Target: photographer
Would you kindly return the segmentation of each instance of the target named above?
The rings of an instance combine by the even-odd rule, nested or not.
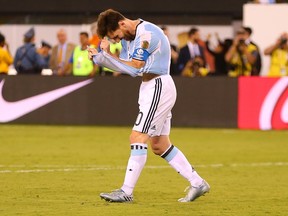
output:
[[[287,44],[288,37],[288,33],[283,33],[276,41],[274,44],[268,47],[264,50],[264,54],[266,55],[270,55],[271,56],[270,63],[270,69],[268,73],[268,76],[273,77],[287,76],[288,74],[288,42]]]
[[[232,39],[228,39],[228,38],[223,41],[220,38],[218,34],[219,33],[215,33],[215,37],[216,37],[218,43],[216,47],[213,49],[210,48],[210,44],[211,34],[208,34],[206,41],[205,40],[207,51],[214,57],[215,67],[215,71],[209,74],[214,75],[227,75],[228,71],[227,68],[227,64],[225,60],[225,55],[232,44]]]
[[[182,71],[182,76],[188,77],[205,76],[209,73],[208,69],[205,67],[205,63],[204,59],[200,56],[196,56],[195,58],[189,60],[186,64],[183,70]]]
[[[232,77],[244,76],[259,75],[261,64],[260,58],[259,51],[258,47],[250,40],[250,36],[252,32],[251,28],[243,27],[237,33],[233,41],[232,45],[228,51],[225,56],[225,59],[228,64],[228,71],[229,69],[228,75]]]
[[[189,32],[188,33],[188,40],[186,45],[180,49],[179,55],[177,63],[178,67],[178,70],[180,74],[183,74],[183,71],[187,63],[187,62],[193,60],[196,56],[200,56],[206,63],[204,52],[204,48],[203,47],[199,45],[200,39],[201,41],[200,35],[200,31],[196,28],[191,28]]]

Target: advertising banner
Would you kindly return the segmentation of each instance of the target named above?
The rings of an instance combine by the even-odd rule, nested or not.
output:
[[[50,124],[93,125],[114,125],[133,126],[138,114],[138,92],[141,82],[141,78],[132,78],[128,76],[112,77],[114,76],[97,76],[93,78],[83,77],[75,77],[69,76],[65,77],[30,75],[0,76],[0,124],[6,123],[25,124]],[[177,101],[172,111],[173,115],[172,122],[173,126],[202,127],[214,127],[237,128],[237,100],[238,80],[225,77],[188,78],[184,77],[173,77],[177,88]]]
[[[263,130],[278,129],[288,129],[288,77],[278,78],[249,77],[248,77],[240,77],[238,85],[238,127],[242,129],[259,129]]]

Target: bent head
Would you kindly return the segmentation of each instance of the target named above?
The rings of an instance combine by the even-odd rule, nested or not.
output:
[[[103,38],[107,36],[108,38],[112,40],[112,42],[118,42],[123,39],[127,40],[129,41],[134,39],[136,37],[132,33],[130,25],[127,22],[126,18],[120,13],[114,10],[110,9],[109,9],[99,14],[97,22],[97,33],[99,37]]]

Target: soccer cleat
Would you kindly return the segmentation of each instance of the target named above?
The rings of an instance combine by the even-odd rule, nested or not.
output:
[[[133,195],[128,195],[121,189],[117,189],[115,190],[110,193],[101,193],[100,195],[101,199],[103,199],[108,202],[120,202],[118,203],[127,202],[132,202],[133,200]]]
[[[198,187],[196,187],[190,186],[185,189],[185,193],[188,189],[189,190],[187,194],[184,198],[181,198],[177,201],[182,202],[189,202],[193,201],[204,194],[209,192],[210,188],[209,184],[204,180],[203,179],[203,183]]]

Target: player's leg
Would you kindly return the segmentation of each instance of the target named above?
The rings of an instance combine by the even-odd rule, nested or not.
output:
[[[187,202],[192,201],[209,191],[210,187],[205,180],[200,177],[193,167],[188,161],[184,154],[176,147],[171,144],[169,137],[171,121],[171,117],[168,116],[163,126],[161,133],[163,135],[152,137],[151,140],[151,149],[155,154],[160,156],[164,159],[180,174],[189,181],[191,186],[189,187],[189,191],[186,197],[179,199],[180,202]]]
[[[161,80],[158,78],[152,80],[148,82],[142,82],[139,93],[139,113],[132,131],[130,137],[130,143],[131,153],[128,162],[124,181],[123,186],[119,189],[111,193],[104,193],[100,194],[100,197],[108,201],[117,202],[125,202],[133,200],[133,191],[136,184],[138,180],[142,170],[146,162],[147,156],[147,141],[149,140],[150,136],[149,132],[151,128],[153,129],[151,122],[154,118],[157,107],[161,98],[161,94],[162,86]]]
[[[130,137],[130,145],[131,151],[126,170],[124,182],[121,188],[111,192],[112,193],[101,193],[99,196],[107,201],[114,202],[129,202],[133,201],[133,191],[136,184],[138,180],[142,170],[146,162],[147,158],[147,142],[149,139],[149,135],[136,131],[132,130]]]
[[[130,145],[131,151],[127,166],[126,171],[124,182],[122,187],[121,188],[126,194],[131,195],[143,169],[147,159],[147,142],[149,138],[149,135],[133,130],[132,131],[130,137]]]
[[[165,135],[165,136],[161,135],[156,137],[151,138],[151,148],[154,153],[160,156],[164,159],[180,174],[189,181],[192,185],[196,187],[200,186],[203,182],[203,180],[198,174],[188,161],[184,154],[175,146],[170,143],[169,136]]]
[[[139,113],[130,136],[130,141],[131,153],[129,158],[124,181],[123,185],[121,188],[126,194],[131,195],[138,180],[142,170],[146,162],[147,158],[147,141],[149,140],[152,126],[151,124],[157,110],[157,107],[161,99],[161,95],[162,87],[161,79],[157,78],[152,80],[148,82],[142,82],[140,89],[138,102],[139,104]]]

